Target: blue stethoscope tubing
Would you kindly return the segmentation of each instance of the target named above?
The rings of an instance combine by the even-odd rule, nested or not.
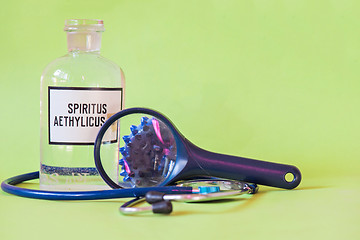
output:
[[[14,185],[39,178],[39,173],[40,172],[36,171],[12,177],[5,180],[1,183],[2,190],[8,193],[19,196],[29,198],[48,200],[94,200],[109,199],[120,198],[141,197],[145,196],[147,192],[151,191],[155,191],[162,192],[168,194],[187,194],[192,193],[192,187],[183,187],[169,186],[140,188],[122,189],[103,190],[93,191],[73,191],[69,192],[65,191],[50,191],[38,190],[18,187]]]

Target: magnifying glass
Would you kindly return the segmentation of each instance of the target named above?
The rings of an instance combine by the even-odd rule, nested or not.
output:
[[[104,181],[111,187],[115,189],[122,188],[153,187],[170,185],[181,180],[203,177],[210,177],[223,178],[287,189],[292,189],[299,185],[301,178],[301,173],[295,166],[215,153],[199,148],[185,138],[170,120],[162,114],[151,109],[143,108],[129,108],[115,114],[107,120],[101,128],[96,138],[94,151],[95,163],[98,170]]]

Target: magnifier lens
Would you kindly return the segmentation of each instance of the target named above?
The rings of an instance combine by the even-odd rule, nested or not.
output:
[[[125,188],[140,187],[150,187],[160,185],[170,174],[175,164],[177,151],[175,139],[171,129],[163,122],[159,119],[151,115],[140,113],[135,113],[121,117],[110,126],[106,131],[101,142],[100,153],[101,162],[106,173],[110,177],[112,181]]]

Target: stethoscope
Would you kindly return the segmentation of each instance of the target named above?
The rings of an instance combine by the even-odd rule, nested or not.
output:
[[[39,178],[39,172],[33,172],[20,175],[7,179],[1,183],[1,187],[5,192],[22,197],[47,200],[98,200],[103,199],[126,198],[135,197],[121,206],[119,210],[122,214],[127,215],[150,212],[156,213],[167,214],[171,213],[173,209],[171,201],[184,202],[199,202],[212,201],[240,195],[247,193],[254,194],[259,190],[257,184],[250,184],[243,182],[233,180],[219,179],[202,179],[183,181],[176,186],[154,187],[126,189],[119,189],[92,191],[47,191],[23,188],[16,186],[16,185],[27,181],[34,180]],[[134,206],[144,201],[152,205],[145,207],[136,207]],[[195,188],[196,184],[199,187]]]
[[[39,173],[35,172],[12,177],[2,182],[1,187],[5,192],[24,197],[51,200],[86,200],[135,197],[136,198],[120,207],[120,211],[125,214],[149,211],[149,206],[147,209],[133,207],[139,202],[143,200],[147,193],[159,192],[162,197],[156,202],[148,200],[152,205],[150,209],[154,212],[166,212],[165,208],[170,209],[168,204],[175,200],[200,201],[211,200],[248,193],[256,193],[258,184],[287,189],[295,188],[301,182],[301,172],[294,166],[251,159],[215,153],[204,150],[194,145],[179,132],[171,121],[159,112],[145,108],[129,108],[115,114],[107,120],[101,128],[96,138],[94,146],[94,159],[97,170],[102,178],[113,190],[67,192],[63,191],[47,191],[21,188],[15,185],[23,182],[39,178]],[[104,166],[106,151],[113,151],[110,144],[119,144],[119,160],[118,165],[120,169],[119,175],[111,176]],[[218,189],[212,188],[203,192],[191,185],[196,181],[210,187],[214,185],[238,185],[237,189]],[[118,135],[127,128],[130,133],[114,140],[108,136]],[[190,185],[183,182],[180,186],[175,184],[184,180],[190,180]],[[134,125],[134,119],[140,121],[139,125]],[[289,174],[293,177],[289,180],[286,178]],[[208,186],[210,178],[214,182]],[[201,180],[193,179],[206,178]]]

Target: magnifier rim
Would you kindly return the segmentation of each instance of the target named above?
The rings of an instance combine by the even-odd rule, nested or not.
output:
[[[125,188],[117,184],[109,177],[104,168],[101,161],[100,153],[102,140],[106,132],[113,123],[119,119],[128,115],[136,113],[146,114],[150,115],[159,119],[168,126],[171,130],[174,136],[178,134],[178,133],[171,121],[166,117],[162,114],[154,110],[147,108],[133,107],[135,108],[130,108],[122,110],[112,116],[103,124],[98,133],[94,145],[94,158],[96,167],[102,179],[113,189]]]

